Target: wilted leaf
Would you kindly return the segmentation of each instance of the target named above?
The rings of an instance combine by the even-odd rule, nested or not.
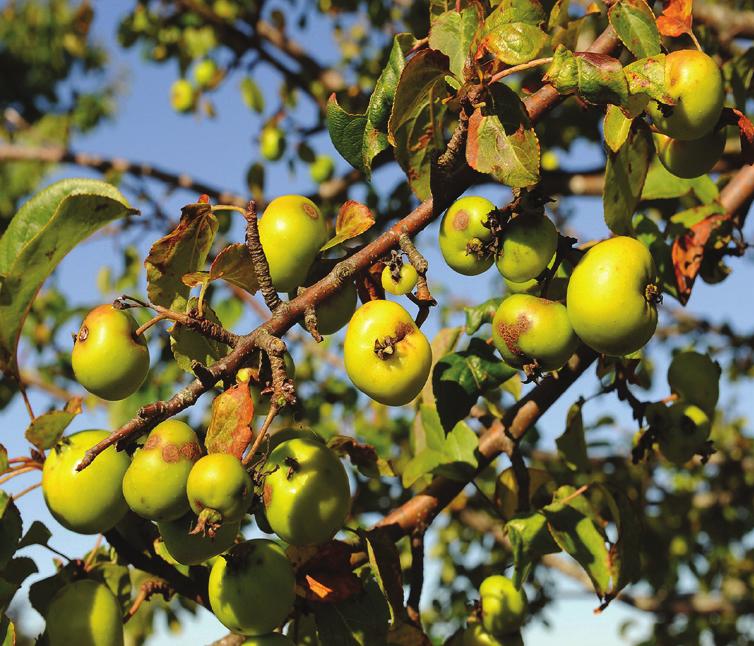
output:
[[[514,570],[512,579],[516,587],[520,588],[527,579],[533,564],[546,554],[559,552],[560,548],[555,542],[550,534],[545,516],[539,511],[518,515],[507,522],[505,527],[511,546],[512,555],[514,560]]]
[[[645,0],[620,0],[610,8],[608,13],[609,21],[623,43],[635,57],[639,59],[660,53],[660,41],[658,29],[655,20],[655,16]]]
[[[630,235],[633,231],[631,221],[640,199],[654,149],[651,135],[644,124],[637,121],[632,126],[626,141],[617,153],[608,152],[603,197],[604,219],[610,230],[617,235]]]
[[[198,271],[203,267],[217,230],[218,224],[209,204],[197,203],[183,207],[181,220],[174,230],[154,243],[145,261],[148,282],[147,291],[150,299],[153,303],[180,312],[185,312],[190,288],[182,282],[182,277],[186,274]]]
[[[597,104],[610,103],[618,105],[626,105],[628,101],[628,87],[622,66],[618,60],[608,55],[588,52],[572,52],[559,44],[553,56],[553,60],[543,79],[552,84],[561,95],[577,94],[586,101]]]
[[[229,352],[229,347],[185,326],[176,323],[171,330],[171,349],[178,365],[183,370],[193,375],[192,362],[197,361],[205,366],[209,366]],[[205,319],[219,324],[220,322],[216,314],[208,305],[204,303],[203,314]],[[198,301],[197,297],[192,297],[185,306],[185,312],[196,311]]]
[[[374,216],[370,209],[365,205],[353,200],[347,200],[340,208],[336,221],[335,230],[335,236],[332,238],[321,247],[320,251],[324,251],[355,237],[362,234],[373,226],[375,222]]]
[[[489,91],[485,106],[476,108],[469,120],[466,150],[466,159],[468,164],[477,171],[490,174],[497,180],[511,187],[518,188],[533,185],[539,181],[539,141],[529,121],[526,110],[517,94],[504,84],[495,84]]]
[[[25,438],[39,450],[44,451],[54,446],[59,440],[70,423],[81,411],[82,398],[76,397],[67,402],[64,410],[48,412],[37,417],[31,422],[25,432]]]
[[[727,214],[717,214],[708,217],[694,225],[688,232],[675,240],[672,247],[672,258],[678,291],[678,300],[683,304],[687,303],[691,293],[695,279],[700,270],[706,245],[715,231],[731,219]]]
[[[495,313],[503,299],[501,298],[492,298],[476,306],[468,307],[464,307],[465,319],[465,334],[471,335],[477,332],[482,325],[491,323]]]
[[[348,456],[352,463],[364,475],[372,478],[382,476],[391,477],[396,475],[388,462],[379,456],[375,448],[368,444],[360,443],[353,438],[341,435],[336,435],[329,440],[327,445],[340,456]]]
[[[656,21],[660,34],[670,37],[677,37],[687,33],[691,33],[692,27],[692,0],[665,0],[662,14],[658,17]]]
[[[253,436],[252,425],[254,413],[254,407],[248,382],[241,382],[232,386],[215,398],[212,404],[211,416],[205,440],[205,444],[208,453],[229,453],[241,459]]]
[[[583,473],[588,473],[591,469],[588,456],[584,432],[581,402],[576,402],[568,410],[566,422],[566,428],[563,434],[555,440],[559,453],[564,460],[569,469]]]
[[[26,201],[10,222],[0,241],[0,368],[11,373],[17,372],[16,349],[23,324],[32,302],[45,280],[66,255],[77,245],[112,220],[137,213],[116,188],[102,181],[87,179],[66,179],[53,184]]]
[[[666,54],[657,54],[632,62],[623,69],[630,95],[644,95],[667,105],[673,105],[676,101],[666,92],[665,79],[665,70]]]
[[[447,55],[430,49],[418,51],[406,64],[400,76],[388,125],[388,141],[394,146],[396,159],[406,174],[413,191],[421,200],[429,197],[430,172],[433,155],[444,150],[444,117],[447,109],[442,100],[450,96],[446,83],[446,77],[449,72]]]
[[[245,244],[235,243],[227,246],[220,251],[212,262],[209,272],[202,271],[189,273],[182,277],[182,282],[191,287],[217,280],[222,279],[252,294],[256,293],[259,287],[249,252]]]

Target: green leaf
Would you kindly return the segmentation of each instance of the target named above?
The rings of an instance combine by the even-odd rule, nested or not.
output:
[[[104,182],[88,179],[67,179],[55,183],[28,200],[16,214],[0,240],[0,369],[13,373],[17,372],[16,349],[23,324],[32,302],[45,280],[71,249],[108,223],[119,218],[139,212],[129,207],[126,200],[116,188]]]
[[[626,105],[628,101],[628,87],[623,68],[618,60],[607,55],[588,52],[571,52],[560,44],[555,51],[552,62],[543,80],[551,83],[561,95],[577,94],[584,100],[597,104],[610,103],[618,105]]]
[[[641,523],[635,507],[624,493],[618,490],[601,487],[601,491],[605,494],[617,531],[618,537],[616,542],[610,547],[610,564],[612,579],[611,597],[617,595],[626,585],[638,581],[641,577]]]
[[[541,509],[547,520],[550,532],[558,545],[580,563],[589,576],[599,597],[603,598],[610,588],[611,574],[609,564],[609,556],[604,535],[594,522],[595,513],[590,508],[589,502],[581,495],[567,502],[557,501]]]
[[[325,251],[346,241],[355,238],[371,228],[375,223],[375,218],[369,207],[354,200],[347,200],[340,208],[336,221],[335,230],[335,235],[321,247],[320,251]]]
[[[483,16],[480,4],[471,4],[459,12],[454,9],[447,11],[436,17],[432,23],[429,35],[429,47],[447,55],[450,61],[449,66],[451,72],[460,80],[464,80],[464,67],[469,56],[475,51],[483,20]]]
[[[482,325],[491,323],[495,313],[503,299],[504,298],[492,298],[478,305],[463,308],[465,315],[465,334],[471,335],[477,332]]]
[[[490,174],[497,180],[511,187],[520,188],[532,185],[539,181],[539,144],[536,134],[530,124],[526,110],[517,94],[504,84],[497,84],[490,89],[488,99],[484,107],[477,107],[469,120],[466,153],[467,163],[478,172]]]
[[[404,487],[409,487],[423,476],[430,473],[442,475],[450,479],[461,480],[467,479],[476,470],[478,463],[476,453],[478,445],[478,436],[465,422],[458,422],[446,436],[436,408],[424,404],[420,408],[420,430],[424,435],[420,442],[415,440],[416,454],[405,467],[402,477]]]
[[[622,147],[628,137],[633,120],[625,115],[623,111],[618,107],[612,104],[608,104],[604,121],[604,134],[605,142],[610,150],[615,153]]]
[[[573,471],[587,473],[592,469],[589,462],[584,432],[582,412],[582,402],[576,402],[569,409],[567,414],[566,429],[562,435],[555,440],[559,453],[564,460],[567,467]]]
[[[256,82],[250,76],[244,76],[240,83],[240,89],[241,97],[246,107],[261,115],[264,110],[265,105],[264,94]]]
[[[377,583],[367,570],[363,570],[361,576],[364,588],[363,593],[337,603],[313,603],[318,637],[320,643],[335,646],[384,646],[387,642],[389,611],[388,606]]]
[[[519,22],[535,25],[542,25],[547,19],[546,13],[540,0],[501,0],[490,15],[488,19],[489,25]]]
[[[509,540],[514,561],[514,571],[512,579],[516,587],[520,588],[527,579],[533,564],[546,554],[555,553],[561,551],[549,532],[546,518],[540,511],[517,515],[506,523],[505,528]]]
[[[20,541],[17,547],[18,550],[31,545],[41,545],[46,546],[52,535],[50,531],[41,521],[34,520],[31,525]]]
[[[609,21],[623,43],[637,59],[655,55],[660,53],[660,37],[655,16],[645,0],[620,0],[612,6],[608,12]]]
[[[632,218],[640,199],[650,163],[654,150],[650,132],[643,122],[634,122],[625,143],[616,153],[608,152],[603,195],[603,204],[605,221],[610,230],[617,235],[632,235]]]
[[[0,444],[0,475],[7,471],[9,467],[8,453],[6,448]]]
[[[25,432],[25,438],[40,451],[45,451],[55,446],[62,436],[65,430],[76,416],[81,412],[81,398],[73,398],[66,405],[64,410],[52,411],[41,415],[32,420]]]
[[[665,238],[654,221],[642,214],[638,214],[634,221],[634,227],[636,238],[648,247],[656,265],[662,284],[662,291],[678,299],[678,292],[670,245],[665,242]]]
[[[18,544],[22,533],[22,522],[20,514],[15,504],[6,492],[0,490],[0,569],[6,565],[18,548]]]
[[[15,646],[16,642],[16,633],[14,623],[6,616],[2,616],[0,619],[0,646]]]
[[[656,158],[649,169],[642,193],[642,200],[651,200],[674,199],[687,195],[693,192],[702,203],[707,204],[717,200],[720,192],[713,180],[707,174],[693,179],[683,179],[671,174]]]
[[[405,66],[400,76],[388,125],[388,141],[394,146],[396,159],[408,177],[412,190],[421,200],[430,196],[430,174],[433,155],[444,150],[444,117],[447,109],[443,101],[450,96],[446,83],[446,77],[449,71],[447,55],[430,49],[418,51]]]
[[[454,350],[461,334],[462,327],[453,327],[451,328],[441,328],[431,341],[432,359],[430,374],[432,373],[438,361],[444,356]],[[432,379],[428,379],[423,388],[420,396],[423,403],[432,405],[435,401],[434,387]]]
[[[224,356],[230,351],[229,347],[220,342],[205,336],[199,332],[175,323],[170,334],[171,349],[179,367],[186,372],[193,374],[192,362],[197,361],[207,367]],[[204,318],[215,323],[220,324],[218,317],[212,309],[205,303],[203,307]],[[191,297],[185,307],[185,312],[195,311],[198,305],[197,297]]]
[[[326,118],[328,129],[333,145],[343,158],[356,168],[363,171],[365,170],[362,154],[365,130],[367,122],[366,114],[352,114],[345,111],[338,103],[334,92],[329,98],[326,109]]]
[[[183,206],[181,220],[176,228],[153,244],[145,261],[148,282],[147,291],[150,300],[154,303],[178,312],[185,312],[190,289],[182,280],[183,275],[202,269],[215,236],[218,226],[217,218],[212,212],[209,204],[198,203]]]
[[[497,356],[493,348],[481,339],[475,337],[471,339],[466,350],[446,355],[439,359],[432,373],[432,381],[437,409],[444,428],[449,429],[467,416],[472,406],[483,393],[499,386],[517,373],[516,369],[508,365]]]
[[[235,243],[227,246],[220,251],[212,262],[209,272],[201,271],[189,273],[182,276],[182,282],[190,287],[208,283],[218,279],[222,279],[252,294],[256,293],[259,287],[247,246],[241,243]]]
[[[131,599],[131,580],[128,566],[109,562],[100,562],[95,565],[88,574],[91,577],[103,582],[118,600],[124,613],[129,608]]]
[[[499,60],[509,65],[516,65],[528,62],[536,57],[548,41],[548,36],[539,28],[546,21],[546,15],[540,2],[536,0],[503,0],[490,14],[485,21],[483,38],[480,44],[480,50],[486,50]]]

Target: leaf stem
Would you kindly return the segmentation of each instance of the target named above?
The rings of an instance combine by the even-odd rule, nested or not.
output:
[[[491,76],[487,82],[488,86],[506,77],[516,73],[552,63],[554,57],[545,57],[505,69]]]

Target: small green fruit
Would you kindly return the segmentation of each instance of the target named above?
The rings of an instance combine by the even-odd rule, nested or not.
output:
[[[192,110],[195,104],[196,98],[195,90],[189,81],[185,79],[178,79],[172,84],[170,92],[170,102],[172,107],[175,111],[184,113]]]
[[[107,531],[117,524],[127,511],[128,507],[121,491],[121,484],[130,463],[128,455],[124,452],[120,452],[113,446],[107,448],[86,468],[81,471],[75,470],[87,450],[110,435],[105,430],[86,430],[66,437],[50,452],[45,460],[42,472],[42,490],[45,501],[51,513],[60,524],[72,531],[83,534],[95,534]]]
[[[265,126],[260,133],[260,152],[263,157],[269,161],[273,162],[278,160],[283,156],[285,149],[285,136],[281,130],[275,126]]]
[[[568,285],[567,296],[567,311],[574,330],[581,340],[598,352],[614,356],[621,356],[633,353],[645,345],[654,333],[657,323],[656,292],[657,272],[654,261],[647,247],[635,239],[624,236],[618,236],[596,244],[584,256],[574,270]]]
[[[557,248],[558,240],[557,230],[551,220],[542,214],[541,216],[518,216],[509,223],[505,229],[502,246],[496,262],[498,270],[505,279],[520,283],[535,278],[543,272],[553,257]]]
[[[672,405],[668,410],[668,416],[667,425],[659,429],[658,440],[658,446],[663,456],[671,462],[680,466],[689,461],[704,445],[710,434],[710,423],[709,419],[702,409],[694,405],[681,401]]]
[[[195,432],[184,422],[171,419],[161,423],[152,430],[142,448],[137,450],[123,480],[123,493],[130,508],[141,517],[156,521],[168,521],[177,519],[189,511],[189,503],[186,492],[186,486],[189,474],[194,464],[201,456],[202,450]]]
[[[709,417],[713,415],[719,396],[719,383],[721,372],[720,366],[707,355],[692,351],[686,351],[675,355],[668,369],[667,378],[671,391],[687,402],[699,406]]]
[[[328,181],[332,178],[335,168],[333,160],[329,155],[317,155],[315,159],[311,164],[309,168],[311,179],[318,184]]]
[[[288,543],[295,545],[317,545],[328,541],[341,529],[350,510],[350,489],[347,474],[341,462],[332,450],[316,440],[300,438],[282,442],[270,453],[265,469],[272,472],[265,478],[263,498],[267,521],[276,534]]]
[[[523,367],[536,361],[540,369],[547,371],[560,369],[574,352],[578,341],[569,320],[567,310],[561,303],[524,294],[515,294],[504,299],[498,308],[492,321],[493,333],[493,342],[506,362],[517,367]]]
[[[685,178],[694,178],[708,173],[722,156],[726,141],[725,129],[714,131],[698,139],[686,140],[673,139],[664,135],[654,134],[656,148],[660,162],[669,172],[678,177]]]
[[[446,211],[440,226],[439,246],[446,263],[456,272],[466,275],[478,275],[489,269],[493,262],[493,257],[484,255],[482,246],[492,238],[491,231],[483,225],[487,222],[489,212],[495,209],[495,205],[484,197],[468,196],[458,200]]]
[[[386,292],[399,296],[404,295],[412,291],[416,285],[418,280],[418,274],[415,268],[409,263],[404,263],[400,269],[399,279],[395,281],[389,266],[385,266],[381,275],[381,283]]]
[[[333,334],[337,332],[348,324],[356,308],[357,302],[357,290],[354,282],[348,281],[340,290],[317,305],[315,309],[318,331],[325,336]]]
[[[233,632],[251,636],[268,634],[285,621],[293,607],[295,579],[293,567],[281,547],[272,541],[264,539],[254,539],[235,546],[226,554],[217,559],[210,572],[208,588],[211,607],[217,619]]]
[[[497,637],[487,632],[481,624],[475,624],[467,627],[464,632],[461,639],[461,646],[525,646],[519,632],[517,632],[501,637]]]
[[[194,79],[200,87],[206,88],[210,88],[214,86],[216,82],[218,74],[218,69],[216,63],[211,59],[204,59],[197,64],[194,69]]]
[[[482,617],[482,624],[487,632],[499,638],[512,633],[520,629],[526,617],[528,607],[527,598],[523,588],[517,589],[511,580],[501,575],[493,575],[488,577],[481,583],[480,590]]]
[[[143,335],[135,336],[138,325],[132,316],[127,312],[106,304],[93,309],[85,318],[75,340],[71,360],[73,371],[80,384],[90,392],[103,399],[110,400],[122,400],[137,391],[144,381],[149,370],[149,351]]]
[[[190,471],[186,485],[186,490],[191,508],[197,516],[207,509],[217,512],[221,517],[217,522],[229,522],[240,521],[247,512],[253,498],[253,490],[251,478],[239,459],[233,455],[225,453],[212,453],[198,460]]]
[[[114,595],[105,585],[86,578],[67,585],[58,591],[51,600],[46,619],[46,632],[51,646],[122,646],[124,642],[120,605]]]

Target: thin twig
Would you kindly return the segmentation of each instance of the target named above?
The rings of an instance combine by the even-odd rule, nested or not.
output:
[[[43,484],[41,482],[37,482],[27,487],[21,491],[13,495],[12,498],[15,502],[16,501],[28,493],[34,490],[39,487]]]
[[[487,84],[490,85],[495,83],[506,77],[516,73],[524,71],[552,63],[553,59],[552,57],[546,57],[544,58],[537,59],[516,66],[510,67],[495,74],[488,79]]]
[[[243,460],[243,465],[248,466],[252,462],[263,441],[264,440],[271,425],[279,411],[279,407],[275,401],[271,402],[269,410],[265,419],[257,434],[257,436]]]

